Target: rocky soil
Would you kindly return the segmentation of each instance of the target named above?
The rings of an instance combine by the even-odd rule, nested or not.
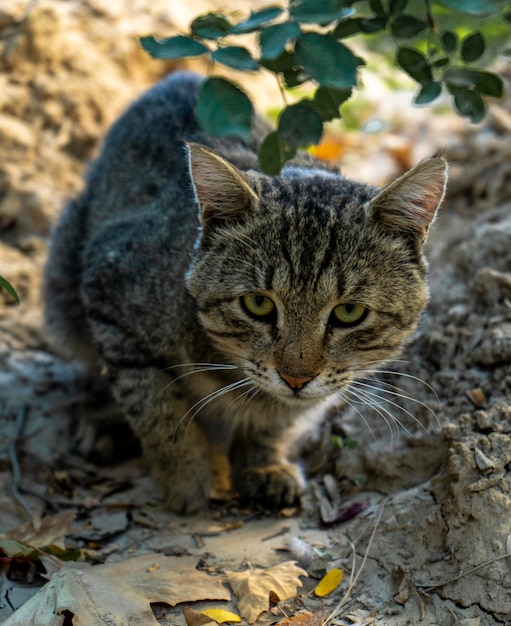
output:
[[[447,133],[445,123],[422,112],[395,114],[384,137],[350,136],[347,172],[371,151],[377,172],[383,161],[391,174],[408,165],[422,152],[443,147],[451,167],[450,192],[428,243],[431,272],[431,305],[404,357],[376,378],[373,389],[359,388],[366,401],[337,414],[311,449],[309,465],[312,478],[301,512],[285,511],[278,517],[261,510],[246,510],[234,502],[219,501],[205,514],[184,520],[163,511],[143,466],[126,443],[116,464],[102,465],[90,462],[91,449],[99,460],[111,457],[113,440],[125,437],[117,430],[99,439],[90,421],[106,419],[103,391],[74,364],[63,362],[49,351],[41,326],[40,280],[50,230],[66,199],[81,187],[83,169],[95,153],[106,128],[134,96],[176,66],[147,58],[137,45],[136,34],[156,31],[166,34],[185,27],[191,16],[213,4],[135,0],[128,10],[121,0],[5,0],[0,7],[0,272],[16,286],[23,304],[17,308],[6,292],[0,292],[0,533],[40,547],[54,543],[93,551],[96,563],[150,551],[196,555],[208,572],[238,569],[248,562],[266,568],[290,557],[300,561],[312,578],[335,565],[346,572],[342,586],[325,599],[314,599],[307,581],[300,602],[312,618],[299,624],[360,624],[462,626],[511,625],[511,156],[510,101],[493,104],[487,121],[478,128]],[[43,583],[38,574],[7,570],[0,559],[0,622],[8,618]],[[185,624],[182,608],[154,607],[160,624]],[[284,615],[276,609],[257,623],[274,624]],[[273,87],[264,82],[255,90],[271,99]],[[60,520],[53,531],[47,530],[51,520]]]

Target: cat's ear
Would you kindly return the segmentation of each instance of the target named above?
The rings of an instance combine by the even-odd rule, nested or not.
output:
[[[447,181],[447,161],[442,157],[433,157],[422,161],[402,176],[383,189],[376,197],[372,199],[367,208],[368,214],[381,225],[398,235],[408,235],[420,243],[426,239],[429,227],[436,215],[437,210],[443,199],[445,193]]]
[[[241,173],[234,167],[215,153],[202,146],[195,144],[186,144],[189,156],[190,172],[196,196],[201,208],[201,219],[203,226],[212,227],[229,222],[242,220],[257,206],[258,197],[248,184]]]

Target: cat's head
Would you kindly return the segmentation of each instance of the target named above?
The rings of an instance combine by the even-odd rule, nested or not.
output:
[[[259,388],[288,403],[303,402],[327,397],[347,387],[351,381],[396,355],[416,326],[427,301],[426,266],[421,249],[446,187],[446,163],[442,157],[427,159],[381,191],[325,171],[286,167],[278,178],[254,172],[241,172],[216,154],[198,145],[189,146],[191,174],[199,206],[202,230],[187,278],[187,287],[196,300],[200,322],[216,347],[233,363],[241,367]]]

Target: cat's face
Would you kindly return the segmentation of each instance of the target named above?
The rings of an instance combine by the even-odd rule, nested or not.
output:
[[[275,180],[251,174],[242,178],[243,189],[240,197],[224,179],[212,198],[196,183],[200,172],[193,174],[202,209],[204,232],[196,259],[188,275],[188,288],[196,300],[201,324],[217,348],[226,354],[227,360],[241,367],[257,387],[288,403],[315,401],[337,393],[368,369],[374,369],[396,354],[415,327],[426,302],[425,265],[421,252],[422,240],[443,192],[443,185],[427,223],[409,225],[393,211],[387,221],[378,213],[389,199],[375,189],[326,173],[306,173],[290,170],[283,176]],[[219,212],[214,209],[223,190],[227,199]],[[217,161],[207,161],[205,166],[217,168]]]

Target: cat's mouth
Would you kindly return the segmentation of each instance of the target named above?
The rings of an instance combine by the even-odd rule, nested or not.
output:
[[[305,405],[321,401],[331,396],[336,390],[327,388],[316,379],[319,377],[296,377],[288,375],[275,371],[275,375],[269,380],[257,380],[258,386],[262,388],[280,401],[290,405]]]

